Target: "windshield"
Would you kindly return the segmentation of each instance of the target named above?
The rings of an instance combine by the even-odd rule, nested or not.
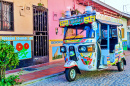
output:
[[[95,36],[95,31],[88,26],[86,26],[82,27],[71,28],[67,28],[67,30],[66,30],[64,39],[74,39],[87,38],[94,38]]]

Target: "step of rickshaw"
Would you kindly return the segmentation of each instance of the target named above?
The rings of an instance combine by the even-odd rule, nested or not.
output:
[[[100,65],[98,69],[105,69],[109,67],[102,65]]]

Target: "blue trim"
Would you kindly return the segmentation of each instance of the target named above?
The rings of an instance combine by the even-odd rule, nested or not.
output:
[[[109,32],[110,28],[110,27],[111,26],[107,25],[107,33],[108,31],[107,36],[107,48],[109,51],[109,34],[110,30]]]
[[[86,29],[86,37],[89,38],[90,34],[88,34],[90,29],[90,27],[89,26],[85,26],[84,29],[85,31]]]
[[[100,26],[99,28],[99,23],[97,23],[97,30],[94,32],[96,32],[95,34],[96,42],[99,38],[99,30]]]
[[[64,38],[66,33],[67,27],[64,27]]]
[[[77,30],[78,28],[76,26],[76,35],[78,35],[78,31]]]

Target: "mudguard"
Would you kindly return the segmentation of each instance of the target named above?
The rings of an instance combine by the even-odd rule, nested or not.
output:
[[[70,60],[66,62],[64,66],[64,68],[70,68],[76,66],[78,67],[76,62],[72,60]]]

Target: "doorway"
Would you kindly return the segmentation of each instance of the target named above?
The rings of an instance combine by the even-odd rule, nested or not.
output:
[[[48,33],[48,22],[47,24],[48,20],[48,9],[44,7],[38,6],[33,6],[33,29],[34,33],[33,31],[34,37],[34,43],[33,47],[34,45],[34,51],[33,49],[34,53],[33,54],[35,58],[38,57],[38,58],[41,57],[41,58],[44,57],[49,58],[49,50],[48,45],[49,47],[49,43],[48,36],[49,38]],[[40,60],[41,61],[44,59]]]

